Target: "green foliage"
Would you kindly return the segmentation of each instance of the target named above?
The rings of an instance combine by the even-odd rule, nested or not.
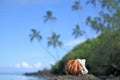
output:
[[[116,69],[110,66],[108,66],[113,64],[117,66],[118,67],[120,67],[120,41],[119,43],[120,39],[120,33],[119,35],[120,29],[116,31],[106,32],[102,34],[97,38],[93,40],[88,40],[84,43],[81,44],[77,46],[70,52],[65,56],[64,55],[63,59],[54,65],[51,71],[52,73],[59,74],[59,73],[61,74],[65,74],[65,66],[68,61],[68,60],[73,59],[80,58],[80,59],[84,58],[88,60],[87,61],[86,64],[89,71],[89,73],[91,73],[95,75],[107,75],[112,74],[116,75],[118,74],[117,70],[114,70]]]
[[[44,18],[44,22],[46,22],[50,20],[55,20],[56,18],[55,16],[54,18],[52,11],[49,10],[47,11],[45,16],[43,16]]]
[[[61,59],[58,63],[55,63],[57,64],[53,66],[51,70],[52,73],[59,74],[65,74],[65,66],[67,62],[71,59],[82,58],[87,58],[89,56],[88,52],[91,46],[90,42],[92,41],[89,40],[85,42],[87,43],[85,45],[84,43],[82,44],[77,46],[70,52],[64,57],[63,57],[62,61]],[[84,50],[85,49],[87,50]],[[85,55],[87,56],[84,56]]]
[[[79,58],[83,58],[87,59],[87,68],[89,69],[89,73],[92,73],[96,75],[103,75],[116,74],[114,75],[120,74],[116,69],[120,68],[120,33],[119,35],[120,31],[120,0],[87,0],[86,2],[87,4],[91,4],[96,8],[101,6],[101,8],[99,12],[96,12],[100,14],[99,15],[93,18],[92,18],[89,16],[86,21],[87,24],[91,26],[91,28],[97,32],[101,33],[101,35],[97,38],[93,40],[87,40],[86,42],[81,44],[77,46],[70,52],[61,60],[54,65],[51,70],[52,73],[61,74],[65,74],[65,66],[68,61],[68,60],[73,59]],[[48,46],[53,46],[54,48],[57,46],[61,46],[62,44],[62,42],[57,39],[61,36],[54,33],[53,32],[52,26],[51,29],[52,36],[48,38]],[[76,25],[76,28],[73,29],[73,34],[76,37],[83,35],[83,33],[86,33],[85,30],[84,26],[82,25],[79,28],[79,25]],[[46,22],[51,21],[56,19],[53,15],[52,11],[48,10],[46,13],[46,15],[44,17],[44,22]],[[32,29],[33,34],[30,35],[31,41],[35,38],[39,40],[39,42],[42,38],[40,34],[39,36],[39,31],[38,33],[35,29]],[[77,12],[83,8],[80,5],[80,1],[78,1],[76,0],[73,6],[72,5],[72,9],[77,11]],[[84,32],[81,31],[80,28],[82,26],[84,30]],[[80,19],[81,25],[82,23],[82,21]],[[87,34],[86,35],[87,37]]]
[[[40,31],[34,30],[36,29],[31,29],[32,34],[28,35],[30,36],[30,41],[32,42],[35,37],[39,42],[42,38],[42,36],[40,35]]]
[[[81,10],[82,8],[80,5],[80,1],[75,1],[74,5],[72,7],[73,10]]]
[[[93,18],[93,19],[89,16],[87,19],[87,25],[89,23],[92,28],[98,32],[105,32],[107,30],[115,30],[119,28],[120,22],[119,23],[120,19],[120,0],[108,0],[110,1],[106,0],[88,0],[87,3],[90,4],[94,5],[95,8],[97,5],[100,5],[102,9],[103,10],[99,11],[99,16]]]
[[[58,45],[59,46],[61,47],[62,45],[62,41],[59,40],[60,35],[57,35],[57,34],[53,32],[51,37],[48,37],[48,47],[51,46],[53,46],[55,49]]]
[[[86,32],[80,30],[80,29],[79,25],[76,25],[76,28],[73,29],[73,31],[72,35],[76,36],[74,37],[76,38],[80,36],[84,36],[82,35]]]

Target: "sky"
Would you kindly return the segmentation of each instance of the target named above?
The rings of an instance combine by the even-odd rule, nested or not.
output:
[[[57,48],[59,54],[58,58],[57,55],[53,47],[48,47],[48,49],[54,56],[56,56],[58,62],[65,55],[69,52],[77,45],[83,42],[87,39],[86,36],[82,36],[78,38],[74,38],[71,34],[72,34],[72,30],[75,26],[77,23],[81,26],[85,26],[85,30],[87,35],[89,39],[91,39],[97,36],[95,33],[89,26],[85,25],[87,16],[93,16],[91,17],[97,16],[97,10],[96,10],[91,6],[86,6],[84,2],[84,0],[80,3],[83,7],[83,9],[78,13],[72,10],[71,6],[73,5],[75,0],[0,0],[0,72],[27,72],[27,71],[31,72],[41,70],[45,68],[51,69],[51,64],[52,66],[56,62],[50,55],[42,46],[43,46],[47,47],[47,37],[51,36],[51,33],[50,26],[52,26],[54,32],[61,35],[59,39],[63,41],[63,46],[61,50],[61,48]],[[29,35],[31,34],[31,29],[35,29],[39,31],[43,38],[41,42],[36,41],[35,39],[31,44]],[[55,16],[57,20],[50,22],[44,23],[44,19],[43,16],[47,14],[46,13],[47,9],[53,11],[53,16]],[[81,24],[80,22],[81,19]]]

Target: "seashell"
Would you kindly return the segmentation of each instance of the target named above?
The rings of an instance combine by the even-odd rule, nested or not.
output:
[[[74,75],[83,74],[87,74],[88,72],[88,71],[85,66],[85,61],[87,60],[83,59],[77,59],[73,60],[74,59],[70,60],[69,60],[65,68],[66,72],[69,74]]]

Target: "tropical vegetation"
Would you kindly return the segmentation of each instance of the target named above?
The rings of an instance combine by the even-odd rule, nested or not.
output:
[[[83,43],[78,45],[65,56],[64,55],[63,59],[58,62],[52,67],[51,72],[57,74],[65,74],[65,66],[68,60],[73,59],[79,58],[83,58],[87,59],[86,65],[90,73],[97,75],[108,75],[112,74],[116,75],[120,75],[120,36],[120,0],[85,0],[86,5],[91,5],[95,8],[94,9],[98,14],[98,16],[94,17],[88,16],[86,20],[86,24],[92,28],[94,32],[95,30],[96,32],[96,34],[100,34],[97,38],[89,39],[87,34],[85,30],[86,27],[84,25],[82,21],[79,13],[83,8],[80,4],[80,0],[75,0],[75,2],[72,7],[73,10],[77,11],[79,19],[80,19],[80,23],[77,23],[77,24],[73,30],[73,31],[72,35],[76,37],[74,38],[78,38],[80,36],[86,36],[87,40]],[[63,41],[59,40],[60,35],[56,34],[56,32],[54,32],[52,26],[51,28],[51,32],[52,36],[50,37],[48,37],[48,46],[53,46],[54,49],[59,46],[62,46],[62,42]],[[53,12],[49,10],[46,13],[45,17],[44,15],[44,22],[47,22],[52,20],[56,20],[56,17],[53,16]],[[31,41],[35,38],[39,40],[39,42],[42,38],[43,37],[38,34],[41,32],[38,32],[34,29],[32,29],[33,34],[31,36],[30,34]],[[96,9],[99,7],[99,10]],[[58,54],[57,51],[56,53]]]

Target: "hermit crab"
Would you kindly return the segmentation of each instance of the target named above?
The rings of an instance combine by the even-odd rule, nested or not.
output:
[[[87,74],[88,72],[88,71],[85,65],[86,59],[74,59],[76,60],[72,59],[68,61],[65,68],[67,74],[75,75],[82,74]]]

